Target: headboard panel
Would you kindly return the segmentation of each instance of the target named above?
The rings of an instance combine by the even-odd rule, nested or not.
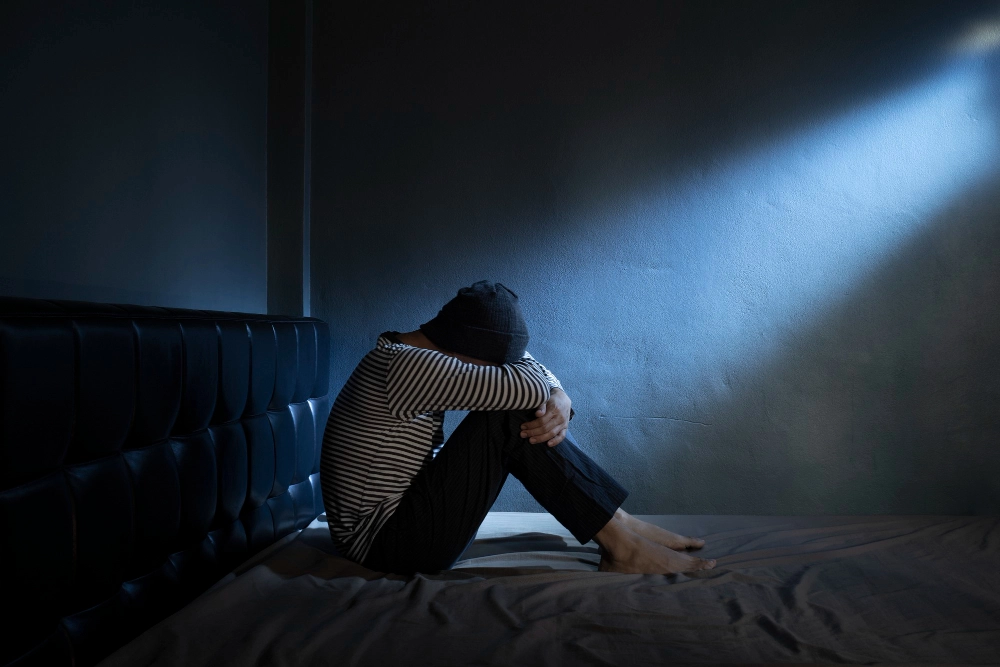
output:
[[[187,602],[249,556],[310,521],[323,511],[318,474],[321,436],[329,410],[329,328],[318,319],[73,302],[0,298],[0,591],[14,622],[1,623],[0,664],[93,664]]]

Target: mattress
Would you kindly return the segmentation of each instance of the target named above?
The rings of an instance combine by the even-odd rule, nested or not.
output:
[[[700,516],[643,516],[644,520],[708,540],[701,554],[719,560],[716,569],[685,575],[632,575],[598,572],[599,553],[595,543],[581,545],[548,514],[491,513],[455,569],[436,575],[396,576],[374,572],[335,555],[323,516],[245,564],[206,593],[108,658],[103,665],[642,665],[716,663],[813,663],[818,662],[983,664],[1000,662],[1000,522],[997,517],[899,516],[810,517]]]

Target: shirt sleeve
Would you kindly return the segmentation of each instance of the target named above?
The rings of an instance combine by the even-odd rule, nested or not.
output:
[[[501,366],[484,366],[469,364],[434,350],[405,346],[389,362],[386,380],[389,409],[394,416],[404,418],[428,411],[459,410],[508,410],[537,408],[549,398],[551,385],[540,364],[532,359],[523,358]]]
[[[543,365],[532,357],[529,352],[525,351],[522,361],[527,361],[542,374],[550,388],[551,389],[557,388],[562,389],[563,388],[560,382],[552,372]]]
[[[563,388],[560,382],[553,373],[543,365],[532,357],[526,350],[521,360],[529,360],[544,376],[551,390],[556,388],[563,389]],[[572,420],[575,415],[575,409],[571,407],[570,412],[570,420]]]

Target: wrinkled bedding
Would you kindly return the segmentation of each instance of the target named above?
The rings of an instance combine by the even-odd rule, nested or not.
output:
[[[282,541],[237,570],[206,593],[111,656],[103,665],[650,665],[696,663],[827,662],[984,664],[1000,662],[1000,521],[994,517],[894,516],[832,517],[648,516],[643,518],[676,531],[704,537],[708,543],[702,554],[719,560],[716,569],[687,576],[629,575],[597,572],[597,544],[580,545],[548,514],[491,513],[456,569],[437,575],[406,577],[376,573],[335,555],[322,515],[302,532]]]

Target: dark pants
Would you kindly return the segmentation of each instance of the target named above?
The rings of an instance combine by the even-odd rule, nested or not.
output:
[[[437,572],[452,567],[469,545],[498,495],[509,473],[522,482],[532,496],[582,543],[588,542],[609,521],[628,493],[578,448],[569,435],[558,446],[550,447],[543,443],[533,444],[519,437],[521,424],[536,419],[532,411],[471,412],[461,423],[435,458],[429,457],[404,494],[397,509],[376,536],[363,564],[377,571],[405,574],[416,572]]]

